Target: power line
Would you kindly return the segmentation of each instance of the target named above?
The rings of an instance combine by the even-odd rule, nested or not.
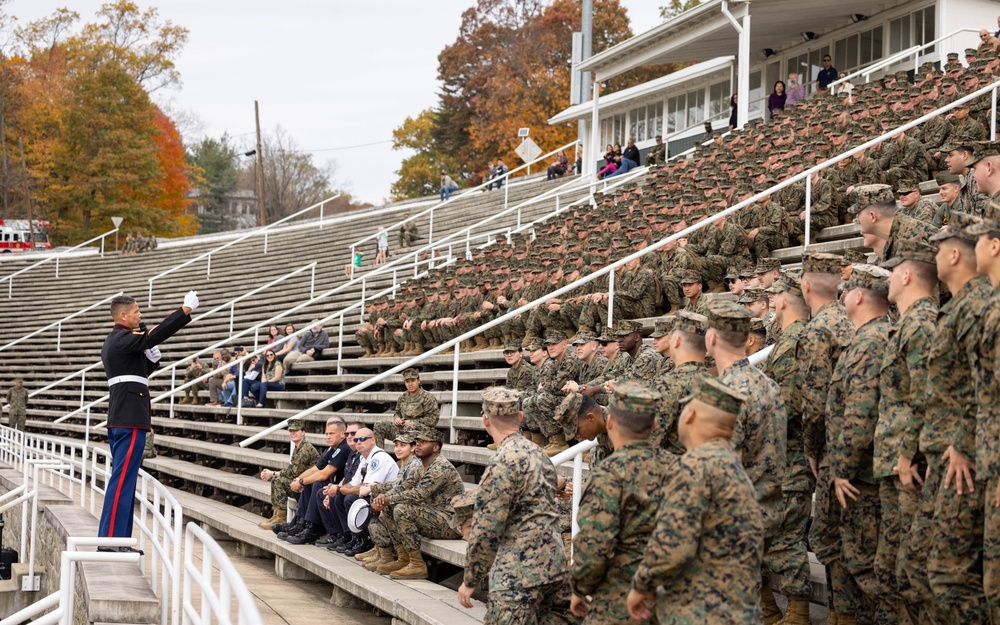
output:
[[[392,143],[392,140],[383,140],[369,143],[338,147],[303,150],[299,150],[302,152],[318,152],[337,151],[354,149],[389,143]]]

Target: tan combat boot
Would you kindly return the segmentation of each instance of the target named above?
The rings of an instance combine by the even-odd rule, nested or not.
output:
[[[499,337],[494,337],[489,340],[488,349],[503,349],[503,343]]]
[[[857,625],[856,619],[854,615],[838,614],[836,617],[836,625]],[[832,619],[832,612],[831,617]]]
[[[481,335],[477,335],[475,338],[476,347],[477,351],[485,350],[490,348],[490,342],[486,338]]]
[[[564,434],[560,432],[548,438],[548,445],[543,448],[543,452],[550,457],[554,456],[568,449],[569,447]]]
[[[400,546],[395,547],[396,558],[386,563],[384,563],[378,566],[375,571],[376,572],[382,575],[387,575],[403,568],[409,563],[409,553]]]
[[[769,585],[765,584],[761,586],[760,596],[760,600],[763,612],[764,625],[773,625],[783,618],[783,616],[775,600],[772,589]]]
[[[378,553],[375,557],[368,560],[363,563],[364,568],[375,573],[379,567],[391,563],[395,561],[395,553],[392,547],[386,547],[384,548],[378,548]]]
[[[809,602],[808,598],[794,597],[789,597],[789,601],[788,610],[785,615],[778,623],[778,625],[810,625]]]
[[[258,527],[265,530],[270,530],[274,524],[282,524],[287,522],[287,513],[285,509],[276,510],[270,519],[259,524]]]
[[[389,577],[392,579],[408,579],[412,580],[419,579],[428,579],[428,573],[427,566],[423,560],[421,551],[417,549],[408,552],[409,561],[406,566],[390,573]]]
[[[378,546],[373,546],[373,548],[363,553],[358,554],[354,556],[355,559],[362,562],[366,561],[369,559],[376,558],[379,554],[379,550]]]

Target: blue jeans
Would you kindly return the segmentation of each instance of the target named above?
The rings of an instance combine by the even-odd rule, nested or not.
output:
[[[621,163],[617,170],[613,173],[606,175],[605,179],[609,178],[626,173],[631,169],[639,165],[630,159],[622,157]]]
[[[258,404],[264,404],[267,391],[280,391],[284,390],[284,385],[279,382],[253,382],[250,387],[250,395],[256,395],[258,399]]]
[[[440,187],[440,201],[443,202],[449,199],[452,193],[459,188],[455,186],[453,187]]]

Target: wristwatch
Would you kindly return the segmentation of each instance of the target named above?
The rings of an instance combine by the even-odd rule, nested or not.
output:
[[[301,487],[305,485],[303,480],[302,478],[298,478],[297,480]]]

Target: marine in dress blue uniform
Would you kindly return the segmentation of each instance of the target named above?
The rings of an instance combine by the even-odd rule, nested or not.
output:
[[[112,470],[107,485],[99,529],[99,537],[132,537],[132,514],[136,483],[147,432],[151,430],[151,408],[147,376],[159,366],[160,354],[157,346],[192,321],[190,314],[199,304],[196,291],[191,291],[184,297],[184,305],[166,317],[160,324],[148,329],[141,323],[142,315],[135,300],[127,296],[116,297],[111,303],[111,313],[116,323],[102,346],[102,359],[109,385],[109,403],[107,427],[112,460]]]

